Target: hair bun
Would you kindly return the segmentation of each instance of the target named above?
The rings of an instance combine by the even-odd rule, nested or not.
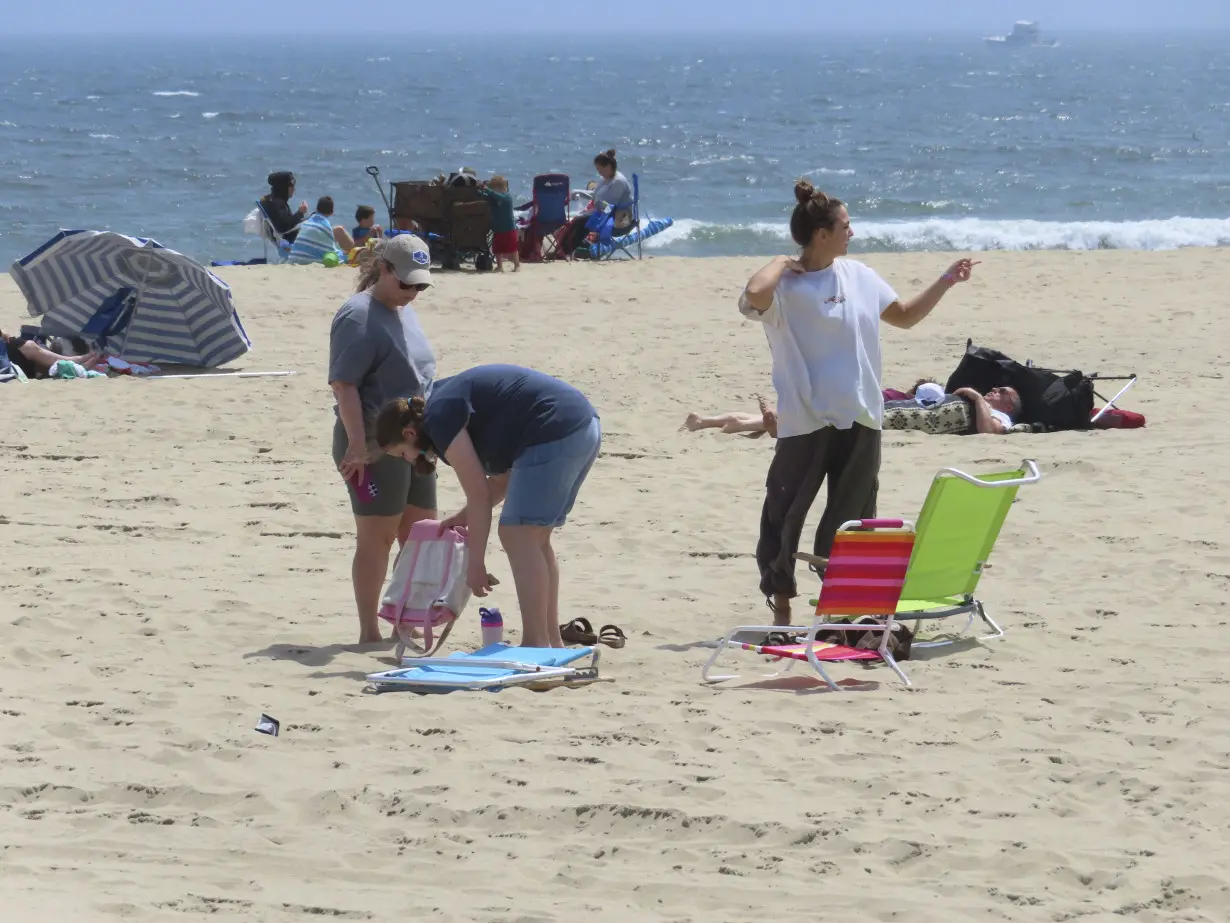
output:
[[[805,204],[811,200],[816,194],[816,190],[811,182],[805,179],[801,179],[796,182],[794,189],[797,202],[801,204]]]
[[[606,154],[609,158],[614,159],[616,158],[616,151],[613,147],[612,149],[607,149]]]

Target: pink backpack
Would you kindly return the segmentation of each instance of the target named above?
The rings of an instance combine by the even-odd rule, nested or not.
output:
[[[396,656],[400,659],[408,647],[420,656],[434,654],[445,641],[455,621],[470,600],[471,592],[466,582],[467,564],[466,534],[464,528],[453,528],[441,533],[438,521],[424,520],[413,524],[408,539],[397,556],[379,615],[396,626],[399,639]],[[434,631],[443,628],[433,644]]]

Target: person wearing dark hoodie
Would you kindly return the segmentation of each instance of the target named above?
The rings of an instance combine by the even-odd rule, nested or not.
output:
[[[292,212],[289,201],[295,190],[295,177],[291,171],[281,171],[268,174],[267,181],[270,186],[270,193],[260,199],[262,208],[276,231],[289,243],[294,243],[298,227],[307,214],[308,208],[306,201],[301,202],[296,213]]]

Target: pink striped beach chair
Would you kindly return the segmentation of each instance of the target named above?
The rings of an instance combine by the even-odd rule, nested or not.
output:
[[[751,643],[735,640],[737,636],[764,632],[774,635],[792,631],[778,626],[737,626],[722,639],[702,670],[702,681],[712,683],[738,678],[738,674],[714,676],[710,673],[722,652],[732,647],[769,657],[776,662],[787,661],[787,670],[797,662],[808,662],[832,691],[840,690],[823,665],[846,661],[881,661],[889,666],[908,688],[912,684],[888,648],[895,617],[914,545],[914,525],[906,520],[870,519],[844,522],[835,538],[813,619],[804,639],[796,644]],[[819,632],[879,632],[881,642],[873,649],[816,640]],[[874,620],[855,623],[833,619],[849,619],[870,615]]]

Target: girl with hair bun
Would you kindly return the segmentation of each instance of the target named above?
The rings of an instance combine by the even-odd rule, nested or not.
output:
[[[740,313],[763,324],[772,354],[774,386],[778,393],[778,439],[767,479],[757,552],[761,589],[775,615],[775,624],[790,625],[790,600],[798,593],[793,568],[805,519],[824,480],[828,480],[827,504],[816,533],[813,549],[822,569],[838,527],[846,520],[875,517],[880,461],[882,411],[880,321],[908,329],[926,317],[951,287],[970,278],[975,261],[961,258],[921,293],[905,301],[871,267],[845,256],[853,233],[845,204],[802,179],[795,184],[796,204],[790,219],[791,236],[800,249],[799,257],[779,256],[752,276],[739,301]]]

